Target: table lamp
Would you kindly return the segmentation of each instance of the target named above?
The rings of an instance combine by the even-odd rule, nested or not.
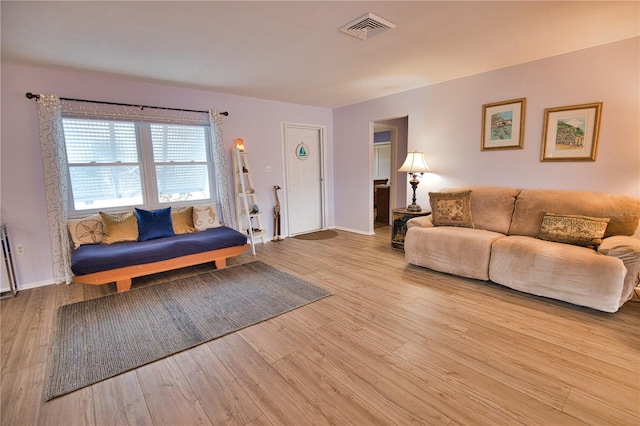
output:
[[[411,177],[410,183],[412,187],[413,191],[412,203],[407,208],[408,211],[415,212],[419,212],[423,209],[416,203],[416,190],[419,183],[418,176],[422,177],[426,172],[430,172],[425,160],[423,152],[414,151],[408,153],[405,161],[402,166],[398,170],[398,172],[407,172]]]

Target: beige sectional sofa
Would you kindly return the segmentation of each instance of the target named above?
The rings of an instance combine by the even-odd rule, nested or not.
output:
[[[616,312],[632,295],[640,280],[640,242],[638,228],[640,216],[640,200],[629,196],[581,191],[523,189],[500,187],[466,187],[429,194],[433,215],[411,219],[408,223],[405,244],[405,257],[409,263],[438,271],[481,280],[488,280],[521,291],[607,312]],[[588,234],[601,232],[600,239]]]

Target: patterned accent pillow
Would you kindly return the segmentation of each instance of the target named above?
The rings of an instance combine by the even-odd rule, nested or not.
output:
[[[542,220],[541,228],[537,236],[538,239],[549,241],[589,247],[594,248],[601,243],[610,218],[600,218],[576,215],[565,215],[550,213],[545,213]]]
[[[133,211],[123,214],[110,214],[99,212],[103,227],[103,235],[102,244],[110,244],[118,242],[133,241],[138,241],[138,228],[136,216]]]
[[[76,249],[84,244],[98,244],[102,242],[103,236],[103,227],[101,219],[98,213],[87,217],[76,219],[68,219],[68,229],[73,242]]]
[[[179,210],[172,210],[171,215],[173,226],[174,233],[177,235],[181,234],[197,232],[197,230],[194,226],[193,219],[193,206],[189,206],[191,207],[186,207]]]
[[[436,226],[453,226],[473,228],[470,205],[471,196],[472,190],[457,192],[443,192],[439,193],[431,192],[429,193],[431,209],[432,223]]]
[[[209,203],[211,204],[196,205],[193,209],[193,222],[196,229],[200,231],[221,226],[221,224],[217,218],[217,207],[216,203]]]

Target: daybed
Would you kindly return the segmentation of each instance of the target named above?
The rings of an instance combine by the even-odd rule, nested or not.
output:
[[[98,285],[115,282],[118,293],[131,289],[132,278],[214,261],[216,268],[224,268],[228,258],[239,255],[249,248],[246,235],[220,224],[215,218],[215,206],[209,205],[205,208],[189,207],[172,213],[170,208],[153,211],[138,210],[114,215],[102,213],[85,218],[69,221],[69,230],[75,245],[72,255],[73,282]]]
[[[475,279],[490,281],[527,293],[556,299],[607,312],[616,312],[631,296],[640,279],[640,239],[636,233],[640,216],[640,201],[630,196],[579,191],[543,190],[496,187],[467,187],[429,194],[433,215],[411,219],[407,224],[408,228],[405,241],[405,257],[409,263],[439,271]]]

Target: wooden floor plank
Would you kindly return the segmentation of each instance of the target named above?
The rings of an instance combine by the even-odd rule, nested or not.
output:
[[[57,425],[61,424],[68,425],[83,425],[92,426],[97,425],[95,414],[95,407],[91,388],[84,388],[47,402],[41,407],[38,419],[38,425]]]
[[[7,372],[3,372],[0,383],[0,424],[5,425],[35,425],[40,423],[41,416],[45,375],[46,367],[44,363],[32,365],[24,369]]]
[[[274,367],[292,386],[320,411],[330,424],[343,425],[370,425],[390,421],[383,414],[363,398],[353,393],[340,382],[332,377],[316,363],[310,360],[301,353],[294,353],[275,362]]]
[[[192,389],[174,357],[169,357],[136,369],[136,373],[148,407],[154,425],[213,425],[209,419],[197,396]]]
[[[262,412],[252,399],[244,390],[214,353],[209,345],[202,345],[174,356],[191,387],[198,398],[210,420],[214,425],[231,424],[247,424],[262,416]]]
[[[328,422],[314,406],[294,389],[290,385],[286,380],[244,340],[236,333],[209,343],[208,345],[214,353],[222,362],[234,378],[253,399],[265,416],[274,424],[307,424],[311,423],[328,424]],[[286,404],[281,403],[287,400]]]
[[[438,410],[424,402],[421,395],[417,395],[406,392],[406,388],[398,383],[401,376],[386,377],[383,373],[387,366],[383,355],[390,353],[387,349],[378,348],[375,354],[365,350],[359,350],[358,342],[362,342],[361,338],[346,340],[341,333],[350,334],[347,329],[342,328],[340,333],[334,335],[331,329],[340,326],[334,322],[318,329],[312,329],[293,324],[281,330],[289,341],[313,364],[324,371],[336,383],[340,383],[342,392],[363,400],[380,414],[375,423],[393,422],[408,423],[447,424],[450,420]],[[330,301],[322,301],[326,304]]]
[[[135,371],[130,371],[110,379],[100,382],[90,387],[93,392],[95,411],[96,425],[152,425],[153,421],[147,405],[146,400]]]
[[[615,405],[604,404],[599,400],[577,391],[571,391],[564,407],[563,411],[575,417],[588,424],[597,425],[629,425],[638,424],[640,419],[637,415],[633,415],[626,411],[619,410]],[[639,399],[636,403],[640,404]]]
[[[575,418],[536,400],[520,392],[516,388],[502,383],[487,375],[483,374],[476,369],[468,367],[442,355],[430,348],[428,341],[421,344],[414,342],[409,342],[395,352],[396,355],[457,388],[462,393],[483,400],[495,410],[509,416],[512,422],[524,424],[539,424],[578,425],[582,423]]]
[[[57,286],[45,286],[29,290],[26,307],[15,333],[11,347],[6,357],[2,359],[2,372],[9,372],[46,363],[50,350],[50,344],[55,317]],[[11,299],[2,300],[2,306],[15,301]]]
[[[5,371],[9,366],[8,358],[14,343],[19,342],[18,334],[18,330],[23,321],[23,317],[27,308],[28,300],[33,292],[19,292],[16,297],[10,299],[10,304],[8,298],[6,303],[1,303],[0,316],[0,358],[2,361],[0,371]],[[21,353],[20,348],[17,352]]]
[[[248,342],[257,353],[269,363],[272,363],[289,355],[295,352],[297,349],[284,340],[278,332],[278,329],[282,327],[281,323],[272,319],[264,322],[256,326],[247,328],[242,330],[238,333],[244,340]]]

